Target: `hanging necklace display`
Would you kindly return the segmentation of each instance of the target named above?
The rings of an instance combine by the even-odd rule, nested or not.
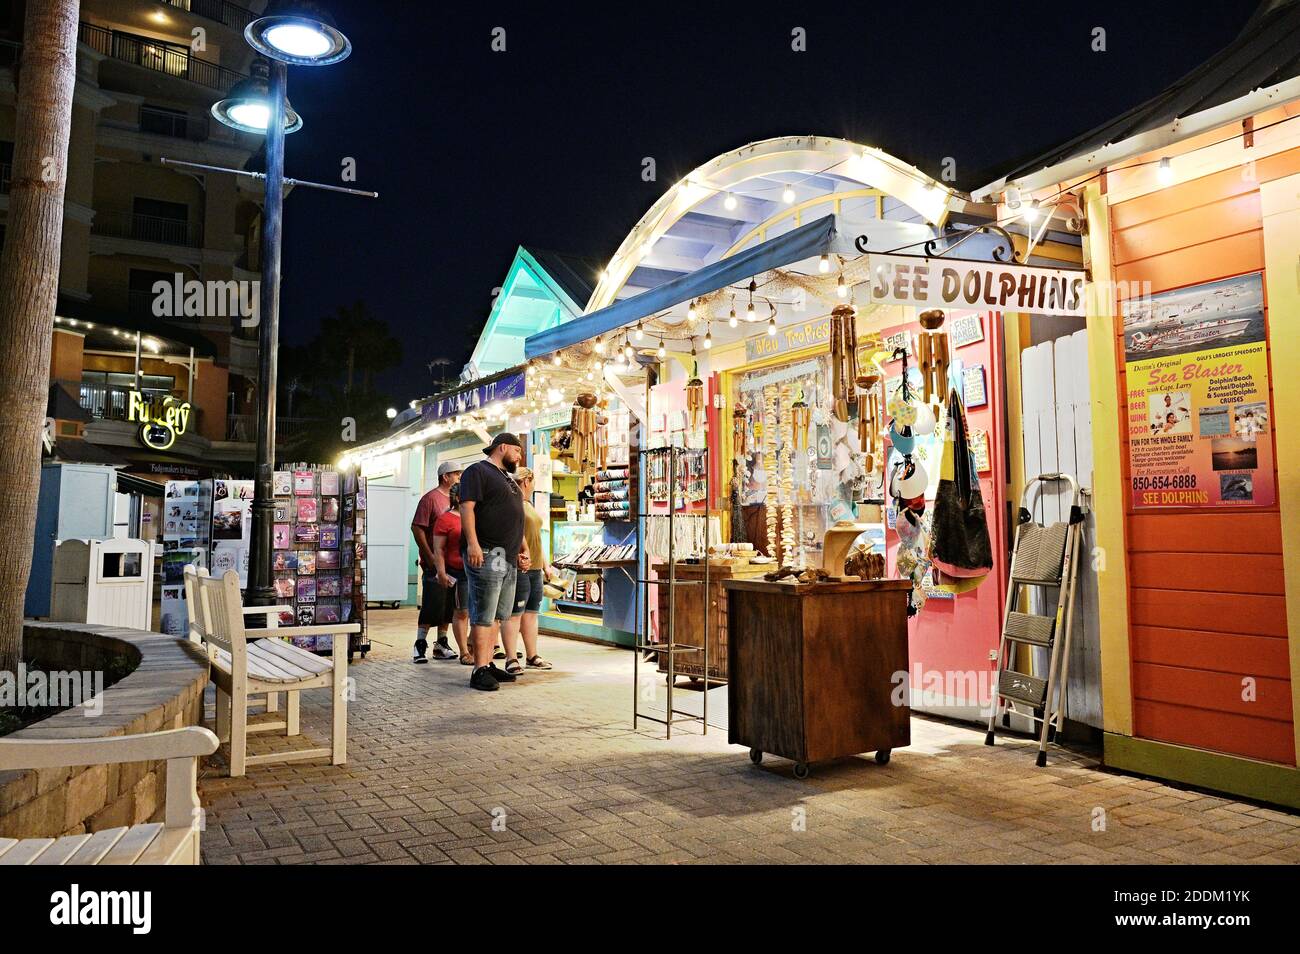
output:
[[[763,462],[765,477],[766,554],[776,557],[778,507],[777,494],[778,479],[776,453],[777,426],[776,387],[771,384],[763,388],[764,407],[762,440]]]
[[[780,491],[782,504],[779,565],[787,564],[794,559],[795,541],[793,497],[793,469],[792,458],[793,432],[791,408],[792,392],[789,383],[782,383],[780,393],[780,438],[779,459]]]
[[[859,375],[857,365],[857,341],[855,311],[851,305],[837,305],[832,311],[830,331],[830,354],[832,369],[832,402],[833,414],[837,420],[847,423],[850,418],[850,402],[855,399],[854,390]]]
[[[944,322],[945,316],[942,310],[934,309],[922,312],[918,317],[922,330],[918,336],[918,361],[923,381],[923,399],[927,404],[936,401],[943,401],[947,395],[947,382],[950,357],[948,335],[940,330]]]

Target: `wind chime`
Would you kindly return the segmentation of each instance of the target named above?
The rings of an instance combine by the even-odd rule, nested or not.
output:
[[[918,336],[918,364],[923,378],[923,398],[926,403],[945,401],[947,395],[947,382],[950,359],[948,335],[940,330],[945,318],[944,311],[936,309],[922,312],[917,318],[923,329]]]
[[[832,381],[831,383],[833,416],[846,424],[850,418],[850,402],[855,399],[854,389],[859,373],[857,363],[857,341],[855,311],[851,305],[838,305],[832,310],[830,335]]]
[[[737,402],[733,411],[733,421],[732,444],[734,456],[738,458],[747,458],[750,452],[748,437],[748,406],[743,402]]]
[[[695,431],[701,427],[705,416],[705,393],[704,384],[698,375],[698,362],[695,362],[692,375],[686,386],[686,406],[690,430]]]
[[[799,396],[791,406],[790,416],[793,430],[794,451],[806,451],[808,446],[808,437],[811,420],[811,409],[804,399],[802,387]]]
[[[874,366],[870,372],[858,376],[856,383],[859,390],[858,404],[859,420],[858,425],[859,446],[865,456],[865,469],[868,474],[874,473],[883,448],[882,435],[883,409],[882,381],[884,376]]]
[[[571,453],[579,473],[584,474],[595,467],[597,460],[596,434],[598,419],[596,407],[598,400],[594,393],[584,392],[577,396],[571,414]]]
[[[608,398],[601,396],[596,413],[596,426],[594,438],[595,452],[594,466],[597,471],[606,470],[608,465],[609,440],[608,427],[609,422],[608,411]]]

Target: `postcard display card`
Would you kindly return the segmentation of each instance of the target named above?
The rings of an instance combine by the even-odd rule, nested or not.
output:
[[[186,565],[208,566],[210,539],[213,486],[212,481],[166,481],[163,511],[163,556],[161,598],[161,631],[169,635],[182,636],[188,634],[188,620],[182,571]]]
[[[300,466],[274,474],[275,508],[273,538],[273,574],[281,625],[312,625],[355,622],[365,623],[364,548],[365,510],[364,480],[355,474]],[[320,653],[330,652],[332,636],[293,637],[295,645]],[[364,654],[370,649],[366,631],[353,636],[350,649]]]
[[[216,578],[233,569],[237,572],[241,591],[248,587],[249,556],[251,541],[251,512],[255,483],[251,480],[216,480],[213,487],[211,574]]]

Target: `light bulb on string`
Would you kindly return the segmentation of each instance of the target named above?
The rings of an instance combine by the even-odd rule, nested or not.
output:
[[[757,288],[756,279],[751,279],[748,288],[748,302],[746,310],[746,321],[751,322],[755,321],[756,317],[753,300],[753,295]]]
[[[837,295],[841,298],[846,298],[848,291],[848,287],[845,281],[842,271],[837,282]]]
[[[830,264],[829,256],[823,253],[820,257],[818,267],[819,272],[824,274],[829,272]]]
[[[639,341],[643,340],[644,334],[642,325],[639,321],[636,327],[634,335],[636,340]]]
[[[693,298],[688,306],[687,315],[687,320],[693,323],[697,318],[696,302]]]
[[[555,366],[559,366],[561,363],[561,358],[559,352],[553,353],[552,364]]]
[[[703,343],[703,345],[706,350],[711,349],[713,343],[711,335],[711,331],[706,333]]]
[[[593,343],[593,349],[596,354],[603,354],[605,345],[602,338],[598,336]]]
[[[664,343],[662,339],[660,339],[656,354],[661,359],[666,357],[666,348]]]
[[[731,193],[726,193],[723,204],[725,209],[729,211],[734,211],[737,207],[738,201],[735,195]]]
[[[622,350],[626,358],[630,360],[633,354],[633,347],[629,344],[625,343],[625,344]]]
[[[738,323],[737,317],[734,305],[734,298],[733,296],[732,305],[729,315],[728,323],[731,328],[737,327]]]
[[[1171,158],[1167,156],[1160,158],[1157,168],[1157,180],[1162,186],[1166,186],[1172,183],[1174,179],[1174,175]]]
[[[793,204],[796,198],[796,194],[792,186],[787,184],[782,191],[782,200],[788,205]]]
[[[1040,210],[1038,200],[1034,199],[1031,203],[1029,207],[1025,208],[1023,215],[1024,221],[1029,224],[1035,223],[1038,219]]]
[[[777,333],[777,327],[774,316],[769,318],[769,321],[767,327],[767,334],[774,337]]]

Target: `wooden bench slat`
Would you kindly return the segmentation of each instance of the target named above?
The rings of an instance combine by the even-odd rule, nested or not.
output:
[[[34,863],[38,865],[64,865],[91,838],[89,833],[58,838]]]
[[[291,674],[282,669],[268,665],[258,656],[250,651],[247,657],[247,667],[249,676],[266,682],[290,684],[306,677],[307,673]],[[213,665],[229,675],[232,671],[232,661],[229,651],[218,649],[214,652]]]
[[[162,823],[149,823],[128,828],[125,833],[98,863],[102,865],[133,865],[164,829]]]
[[[0,866],[24,866],[32,864],[48,847],[54,843],[54,839],[50,838],[21,839],[17,845],[11,848],[0,860]]]
[[[0,837],[0,857],[1,857],[18,843],[17,839]]]
[[[117,827],[96,832],[91,837],[66,863],[70,865],[97,865],[103,857],[128,831],[128,827]]]
[[[316,674],[332,670],[332,662],[309,651],[278,639],[261,640],[254,644],[260,649],[268,653],[276,655]]]
[[[254,662],[264,667],[267,671],[281,673],[297,678],[310,677],[318,674],[295,661],[268,651],[258,643],[249,646],[249,653],[250,669]]]
[[[177,854],[185,851],[191,840],[198,837],[197,832],[190,829],[164,829],[140,856],[134,864],[141,865],[171,865],[177,863]]]

